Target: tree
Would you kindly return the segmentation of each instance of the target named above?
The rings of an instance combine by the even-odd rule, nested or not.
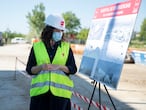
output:
[[[84,28],[82,29],[81,29],[77,36],[77,38],[82,40],[86,40],[88,36],[89,29],[85,28]]]
[[[28,23],[30,27],[30,33],[34,35],[32,36],[40,36],[41,32],[45,25],[44,23],[45,17],[45,12],[44,14],[45,9],[44,5],[41,3],[37,5],[33,8],[35,9],[32,9],[32,13],[29,12],[26,17],[28,19]]]
[[[66,33],[71,34],[77,34],[77,33],[81,27],[80,28],[81,23],[80,25],[80,19],[77,18],[75,14],[70,11],[67,12],[62,14],[65,20],[66,26],[66,30],[67,28]]]
[[[25,35],[20,33],[12,32],[8,29],[4,32],[3,33],[3,37],[6,38],[11,39],[15,37],[20,37],[24,38],[25,36]]]
[[[81,29],[77,36],[77,39],[81,40],[81,43],[85,43],[86,40],[88,36],[89,29],[84,28],[82,29]]]
[[[4,43],[7,43],[5,44],[10,43],[10,40],[15,37],[20,37],[24,38],[27,37],[23,34],[15,32],[10,32],[12,31],[8,28],[7,27],[6,31],[4,31],[2,35],[3,35]]]
[[[146,18],[145,18],[141,26],[141,28],[139,40],[141,41],[145,41],[146,39]]]

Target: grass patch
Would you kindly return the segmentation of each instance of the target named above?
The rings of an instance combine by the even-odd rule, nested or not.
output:
[[[137,40],[131,40],[130,45],[129,43],[129,48],[136,48],[142,50],[146,50],[146,42]]]

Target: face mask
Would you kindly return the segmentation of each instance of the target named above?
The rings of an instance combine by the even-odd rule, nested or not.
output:
[[[57,42],[61,40],[62,38],[63,33],[61,32],[53,32],[53,36],[52,37],[55,42]]]

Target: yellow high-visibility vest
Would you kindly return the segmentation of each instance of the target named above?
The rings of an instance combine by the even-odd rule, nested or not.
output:
[[[54,70],[56,71],[42,71],[33,77],[31,83],[30,96],[35,96],[46,93],[49,89],[51,91],[53,95],[66,98],[71,98],[72,94],[72,90],[74,86],[73,82],[70,78],[70,77],[66,75],[63,71],[59,70]],[[37,65],[46,64],[44,63],[51,64],[50,59],[45,46],[43,42],[41,40],[40,42],[34,43],[33,47],[36,60],[37,64]],[[62,42],[60,47],[59,45],[56,51],[56,53],[52,62],[52,64],[63,65],[65,65],[67,61],[69,53],[69,47],[70,49],[69,43],[65,42]]]

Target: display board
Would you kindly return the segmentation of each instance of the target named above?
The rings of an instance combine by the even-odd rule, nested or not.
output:
[[[100,82],[112,88],[116,89],[119,81],[124,61],[127,49],[133,32],[133,30],[138,12],[140,6],[141,0],[132,0],[124,2],[123,2],[95,9],[95,13],[93,19],[91,23],[89,32],[85,47],[80,66],[79,71],[79,72],[88,76],[92,79],[98,82]]]

